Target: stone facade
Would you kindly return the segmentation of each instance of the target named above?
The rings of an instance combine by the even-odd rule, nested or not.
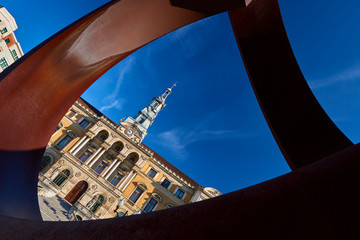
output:
[[[20,45],[15,36],[14,32],[17,28],[17,24],[12,16],[4,7],[0,6],[0,72],[1,72],[17,60],[24,55]]]
[[[139,126],[147,120],[136,117],[128,119],[118,125],[112,121],[84,100],[79,98],[60,122],[47,147],[40,169],[38,195],[50,197],[57,195],[72,204],[74,219],[87,219],[110,218],[118,216],[129,215],[149,212],[182,205],[221,195],[216,189],[202,187],[155,152],[141,142],[146,134],[147,128],[151,125]],[[162,96],[152,99],[159,102],[159,109],[155,106],[156,115],[143,111],[138,112],[145,118],[150,117],[153,121],[159,110],[163,108],[165,104],[158,101]],[[153,102],[148,106],[154,106]]]

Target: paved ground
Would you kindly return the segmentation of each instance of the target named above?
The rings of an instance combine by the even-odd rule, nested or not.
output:
[[[49,198],[49,197],[43,198],[45,197],[38,196],[39,200],[39,203],[42,217],[44,221],[70,221],[71,219],[71,215],[70,213],[71,209],[71,205],[66,202],[66,201],[62,199],[57,196]]]

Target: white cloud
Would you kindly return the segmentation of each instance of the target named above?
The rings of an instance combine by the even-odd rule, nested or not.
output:
[[[102,102],[104,104],[100,109],[100,111],[105,111],[114,108],[118,109],[116,110],[121,110],[125,100],[124,98],[120,98],[119,95],[120,90],[125,78],[126,73],[128,73],[132,68],[132,66],[134,62],[134,57],[130,55],[119,67],[119,75],[114,88],[112,92],[103,99]]]
[[[100,111],[103,112],[110,109],[115,108],[119,110],[123,109],[122,108],[122,107],[124,100],[123,102],[121,98],[120,100],[116,100],[110,104],[103,106],[100,108]]]
[[[238,130],[209,130],[205,129],[191,130],[185,130],[186,126],[182,128],[175,128],[168,131],[163,132],[154,137],[157,144],[161,145],[166,148],[173,153],[176,158],[180,160],[184,160],[188,157],[188,153],[186,149],[188,146],[194,143],[212,140],[218,140],[241,139],[254,137],[254,134],[249,134],[243,133]],[[200,123],[198,127],[202,125]]]
[[[360,78],[360,65],[356,64],[340,73],[334,75],[327,78],[309,81],[309,85],[311,89],[318,89],[324,87],[341,82],[349,81],[354,80]]]

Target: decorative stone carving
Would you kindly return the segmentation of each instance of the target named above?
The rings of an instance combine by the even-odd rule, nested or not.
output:
[[[99,122],[95,124],[99,127],[102,127],[102,124]]]
[[[112,197],[109,198],[109,203],[112,203],[116,200]]]
[[[92,185],[91,188],[92,190],[96,190],[97,189],[97,185]]]
[[[79,178],[80,176],[81,178],[81,173],[80,172],[76,172],[75,175],[75,177]]]
[[[67,132],[71,137],[76,138],[78,137],[77,133],[71,130],[67,130]]]
[[[63,159],[61,159],[57,162],[60,163],[58,164],[62,166],[66,164],[65,163]]]

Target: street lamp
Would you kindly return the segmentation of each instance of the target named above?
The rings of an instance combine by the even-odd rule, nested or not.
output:
[[[124,205],[125,199],[123,198],[119,200],[115,210],[114,209],[114,213],[116,213],[116,216],[114,217],[119,217],[118,213],[117,212],[118,209]],[[123,216],[127,216],[126,215],[128,211],[127,210]]]

